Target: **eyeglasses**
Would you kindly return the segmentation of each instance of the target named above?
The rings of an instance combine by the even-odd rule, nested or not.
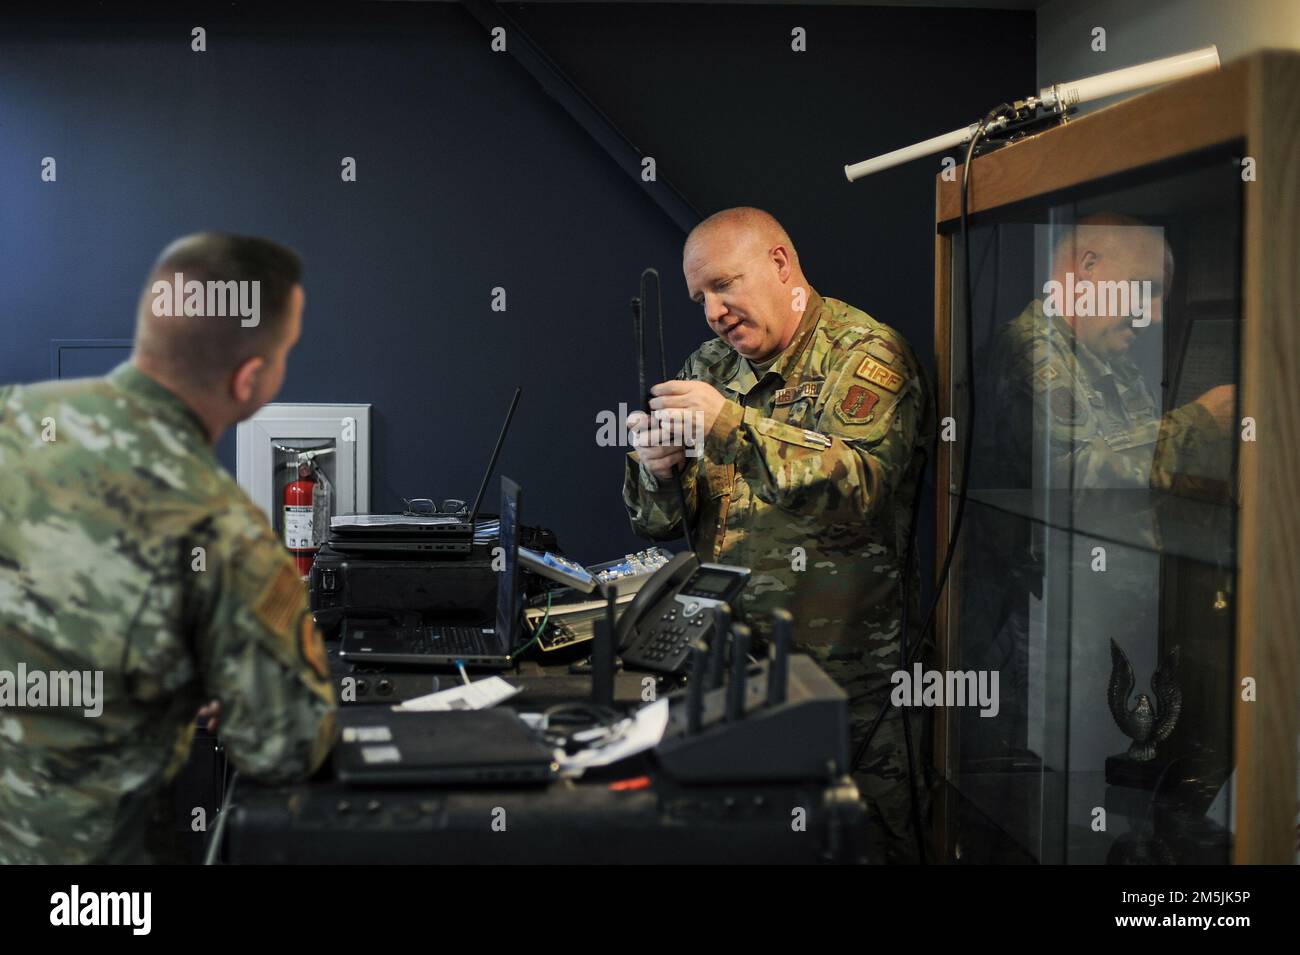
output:
[[[442,502],[441,506],[431,499],[425,498],[403,499],[405,509],[404,514],[411,515],[455,514],[466,512],[467,508],[466,502],[458,499],[448,499]]]

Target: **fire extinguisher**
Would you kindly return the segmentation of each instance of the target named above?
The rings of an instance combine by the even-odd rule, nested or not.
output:
[[[283,524],[285,544],[293,557],[300,576],[305,577],[309,575],[317,550],[314,545],[313,524],[313,493],[315,489],[312,466],[309,461],[300,460],[297,464],[298,479],[287,484],[283,496]]]
[[[275,444],[277,450],[295,456],[288,461],[288,468],[297,473],[297,479],[287,484],[283,494],[282,525],[285,545],[294,559],[297,570],[304,579],[308,577],[320,543],[331,524],[333,486],[326,473],[320,466],[319,459],[336,451],[332,447],[304,450]]]

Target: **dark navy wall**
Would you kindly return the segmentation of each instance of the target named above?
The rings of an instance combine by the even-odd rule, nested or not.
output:
[[[267,235],[298,249],[306,261],[307,319],[279,401],[372,402],[372,507],[393,510],[402,496],[471,496],[514,383],[525,393],[500,469],[524,484],[526,521],[548,524],[579,559],[607,559],[635,545],[618,500],[622,451],[595,446],[596,414],[636,398],[628,306],[642,268],[653,264],[665,277],[669,362],[674,368],[708,332],[679,278],[681,232],[511,57],[490,52],[484,29],[456,4],[370,4],[331,21],[231,18],[6,20],[0,36],[0,381],[33,381],[49,376],[51,339],[130,338],[135,304],[149,263],[169,239],[204,228]],[[766,206],[789,225],[814,286],[896,325],[925,357],[931,352],[933,164],[924,162],[849,187],[840,166],[969,122],[996,102],[1033,89],[1033,14],[860,8],[549,4],[507,8],[703,212],[743,202]],[[788,53],[790,27],[808,29],[809,54]],[[208,53],[190,52],[189,28],[208,25]],[[43,156],[58,160],[58,183],[38,179]],[[358,182],[339,180],[343,156],[357,158]],[[490,310],[492,287],[507,288],[508,311]],[[221,445],[223,459],[233,470],[233,431]]]

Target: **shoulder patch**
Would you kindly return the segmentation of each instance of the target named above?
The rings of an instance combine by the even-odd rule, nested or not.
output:
[[[1074,397],[1072,392],[1068,387],[1060,386],[1051,390],[1049,397],[1049,403],[1052,415],[1059,423],[1070,423],[1074,417]]]
[[[901,374],[887,367],[872,357],[865,357],[858,369],[856,375],[885,390],[895,394],[899,393],[905,379]]]
[[[298,644],[300,656],[321,679],[329,678],[328,662],[321,635],[315,625],[314,619],[310,610],[303,610],[300,621]]]
[[[889,341],[882,339],[875,339],[868,344],[866,349],[868,353],[887,364],[892,364],[899,353],[895,347]]]
[[[879,394],[861,385],[853,384],[839,403],[834,406],[837,416],[846,422],[864,422],[870,419],[872,412],[880,398]]]
[[[1060,376],[1058,371],[1055,366],[1046,361],[1033,375],[1038,390],[1044,390],[1056,379]]]
[[[264,588],[255,605],[255,615],[268,629],[277,634],[291,634],[302,599],[302,584],[293,565],[286,561],[281,563],[275,575]]]

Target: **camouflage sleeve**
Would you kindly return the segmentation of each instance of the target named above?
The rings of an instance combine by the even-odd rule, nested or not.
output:
[[[705,440],[705,456],[719,464],[734,464],[762,501],[794,512],[811,513],[828,520],[861,521],[877,516],[907,472],[927,422],[928,404],[926,382],[910,358],[898,354],[891,365],[856,347],[845,351],[833,362],[816,409],[815,429],[805,429],[760,416],[757,410],[728,401]]]
[[[1147,488],[1212,499],[1222,495],[1230,476],[1231,450],[1208,411],[1194,403],[1127,428],[1107,431],[1100,426],[1088,405],[1069,385],[1034,388],[1044,407],[1037,412],[1038,419],[1046,421],[1051,447],[1051,482],[1057,486],[1090,489],[1125,487]]]
[[[1035,409],[1035,421],[1046,427],[1050,449],[1048,485],[1059,488],[1092,489],[1125,487],[1142,488],[1150,484],[1153,452],[1159,429],[1159,422],[1154,420],[1123,432],[1104,434],[1087,401],[1067,385],[1059,385],[1039,393],[1040,408]]]
[[[217,519],[209,544],[206,571],[199,575],[202,607],[196,651],[207,698],[221,701],[220,734],[235,767],[253,778],[272,783],[295,781],[313,773],[327,757],[335,737],[335,706],[323,644],[309,609],[306,591],[292,562],[261,515],[239,507]]]
[[[634,531],[637,535],[654,540],[669,540],[682,536],[682,521],[681,504],[674,481],[661,482],[642,466],[636,451],[626,455],[623,488],[623,500]],[[682,476],[682,486],[692,528],[697,520],[697,494],[700,469],[698,456],[688,456]],[[697,353],[691,355],[675,377],[679,380],[694,380],[699,379]]]
[[[626,455],[623,491],[623,499],[635,534],[655,540],[668,540],[682,536],[682,521],[681,504],[673,481],[660,482],[646,469],[642,467],[635,451]],[[697,488],[700,458],[688,458],[686,469],[682,476],[683,488],[692,527],[697,518]]]
[[[1210,412],[1196,401],[1163,415],[1155,449],[1151,480],[1152,488],[1185,496],[1217,501],[1230,494],[1233,483],[1232,439],[1220,429]]]

